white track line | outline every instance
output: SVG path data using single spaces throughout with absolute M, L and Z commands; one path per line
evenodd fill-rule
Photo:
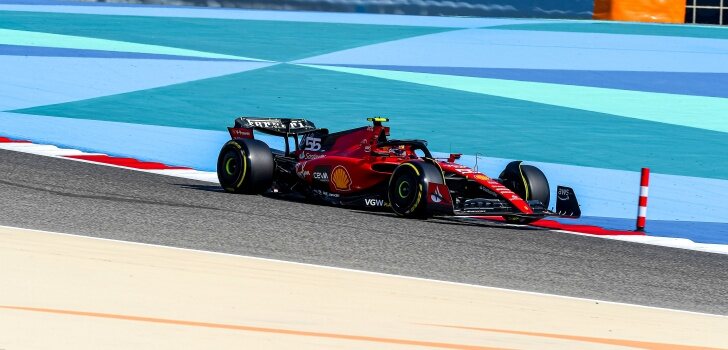
M 584 236 L 593 237 L 637 243 L 661 246 L 674 248 L 683 249 L 728 255 L 728 245 L 720 244 L 713 244 L 697 243 L 685 238 L 664 237 L 654 236 L 620 235 L 594 235 L 568 231 L 564 230 L 552 230 L 552 231 Z
M 248 259 L 310 267 L 365 274 L 377 276 L 403 278 L 409 280 L 442 283 L 451 285 L 516 293 L 520 293 L 529 295 L 553 297 L 566 299 L 626 306 L 685 313 L 690 314 L 724 318 L 728 318 L 728 315 L 723 315 L 658 307 L 585 298 L 567 296 L 552 294 L 511 289 L 448 281 L 384 273 L 331 266 L 297 262 L 268 258 L 249 256 L 239 254 L 225 253 L 195 249 L 161 245 L 96 237 L 76 234 L 64 233 L 0 225 L 1 228 L 35 232 L 72 237 L 110 242 L 112 242 L 167 249 L 171 249 L 190 252 L 213 254 L 222 256 L 235 257 L 240 257 Z
M 45 145 L 30 143 L 6 143 L 0 142 L 0 149 L 8 150 L 75 161 L 126 169 L 200 181 L 217 184 L 219 183 L 215 172 L 210 172 L 191 169 L 180 169 L 146 170 L 111 164 L 72 158 L 67 158 L 64 156 L 87 155 L 104 155 L 99 153 L 89 153 L 74 149 L 65 149 L 50 145 Z M 697 243 L 687 239 L 681 238 L 646 236 L 613 236 L 585 234 L 563 230 L 550 230 L 552 231 L 573 234 L 577 235 L 610 239 L 682 249 L 721 254 L 728 254 L 728 245 L 718 244 L 709 244 Z
M 56 146 L 21 142 L 12 142 L 6 143 L 0 142 L 0 149 L 51 157 L 94 164 L 145 172 L 195 180 L 218 184 L 217 174 L 213 172 L 202 171 L 193 169 L 166 169 L 154 170 L 142 169 L 80 159 L 72 158 L 67 158 L 67 156 L 89 155 L 106 155 L 101 153 L 91 153 L 73 149 L 60 148 Z
M 216 172 L 208 172 L 191 169 L 168 169 L 166 170 L 146 170 L 146 172 L 170 176 L 178 177 L 195 180 L 219 184 L 219 181 Z
M 0 143 L 0 148 L 2 149 L 40 155 L 58 157 L 73 155 L 85 155 L 98 154 L 96 153 L 88 153 L 74 149 L 65 149 L 50 145 L 41 145 L 30 143 Z

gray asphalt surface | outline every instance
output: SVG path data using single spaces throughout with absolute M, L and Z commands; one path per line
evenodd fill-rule
M 386 213 L 374 213 L 252 196 L 226 194 L 207 183 L 102 166 L 0 150 L 0 225 L 5 225 L 172 246 L 263 257 L 474 284 L 728 315 L 728 256 L 573 235 L 529 228 L 511 228 L 491 223 L 474 223 L 440 220 L 421 221 L 402 219 Z

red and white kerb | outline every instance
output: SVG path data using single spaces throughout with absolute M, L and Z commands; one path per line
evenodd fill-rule
M 109 166 L 118 167 L 159 174 L 215 183 L 218 183 L 216 172 L 201 171 L 186 167 L 170 166 L 162 163 L 138 160 L 133 158 L 117 157 L 96 153 L 89 153 L 74 149 L 61 148 L 51 145 L 36 144 L 28 141 L 18 140 L 0 136 L 0 149 L 66 159 Z
M 645 227 L 646 221 L 647 204 L 649 184 L 649 176 L 650 172 L 649 168 L 641 168 L 641 175 L 640 190 L 638 206 L 638 215 L 637 219 L 636 228 L 639 231 L 643 231 Z

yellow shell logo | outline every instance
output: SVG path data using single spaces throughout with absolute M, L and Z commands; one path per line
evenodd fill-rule
M 347 170 L 342 166 L 339 165 L 334 168 L 331 174 L 331 181 L 335 188 L 336 189 L 342 191 L 347 191 L 351 189 L 351 182 L 352 182 Z

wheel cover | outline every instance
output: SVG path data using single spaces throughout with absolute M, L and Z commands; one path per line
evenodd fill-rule
M 394 209 L 403 213 L 413 211 L 419 202 L 418 199 L 421 195 L 418 189 L 417 177 L 412 172 L 407 172 L 397 177 L 394 181 L 394 185 L 391 189 L 392 193 L 391 204 Z
M 409 182 L 407 181 L 401 181 L 398 187 L 398 193 L 400 197 L 400 198 L 404 199 L 405 198 L 409 195 L 411 186 Z
M 234 175 L 237 170 L 237 165 L 235 164 L 235 160 L 232 156 L 225 161 L 225 170 L 227 175 L 232 176 Z
M 237 188 L 241 186 L 245 177 L 246 169 L 245 153 L 240 150 L 232 148 L 224 153 L 218 168 L 218 175 L 220 178 L 221 184 L 224 187 Z

